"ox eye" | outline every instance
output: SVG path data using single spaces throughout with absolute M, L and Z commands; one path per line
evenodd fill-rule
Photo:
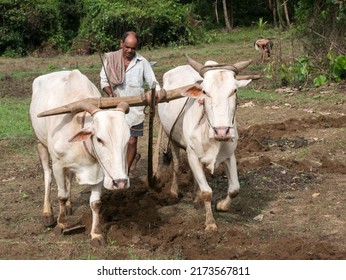
M 204 90 L 202 90 L 202 93 L 208 97 L 210 97 L 210 95 Z
M 101 138 L 97 137 L 96 138 L 97 142 L 103 145 L 104 144 Z

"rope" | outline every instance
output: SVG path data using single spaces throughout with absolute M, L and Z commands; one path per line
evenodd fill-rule
M 93 158 L 98 161 L 100 165 L 101 165 L 108 175 L 112 180 L 113 182 L 114 180 L 109 172 L 106 168 L 103 163 L 100 159 L 98 155 L 94 146 L 93 139 L 93 135 L 90 140 L 91 140 L 91 146 L 93 151 L 95 155 L 95 156 L 90 152 L 87 146 L 85 141 L 82 142 L 85 149 L 88 154 Z M 85 119 L 86 115 L 86 111 L 84 111 L 82 119 L 81 128 L 84 128 Z
M 168 141 L 166 151 L 163 153 L 168 153 L 168 152 L 170 145 L 172 137 L 172 134 L 175 126 L 179 118 L 183 112 L 185 108 L 187 103 L 190 98 L 187 98 L 185 102 L 176 119 L 174 123 L 173 124 L 172 128 L 170 132 Z
M 203 77 L 206 72 L 212 70 L 228 70 L 232 71 L 236 74 L 237 74 L 239 73 L 239 69 L 236 67 L 232 65 L 216 64 L 218 65 L 207 65 L 202 67 L 199 72 L 202 76 Z

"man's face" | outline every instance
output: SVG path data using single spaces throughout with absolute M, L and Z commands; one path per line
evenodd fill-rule
M 123 49 L 124 57 L 125 57 L 130 60 L 135 56 L 138 42 L 137 41 L 136 37 L 130 34 L 126 37 L 125 41 L 121 41 L 121 48 Z

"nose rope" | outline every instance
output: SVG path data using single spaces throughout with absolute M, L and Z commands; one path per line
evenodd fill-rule
M 96 160 L 95 156 L 92 154 L 91 153 L 89 150 L 85 141 L 81 142 L 83 143 L 83 146 L 86 151 L 90 157 L 91 157 Z M 81 128 L 83 129 L 84 127 L 86 115 L 87 112 L 85 110 L 82 117 Z
M 198 123 L 199 125 L 205 115 L 205 118 L 209 126 L 209 127 L 213 128 L 213 127 L 209 119 L 209 117 L 207 113 L 206 115 L 205 101 L 204 99 L 203 104 L 203 109 L 202 114 Z
M 177 122 L 184 110 L 188 101 L 191 98 L 187 98 L 183 106 L 174 122 L 170 131 L 168 140 L 167 147 L 165 152 L 168 152 L 172 138 L 173 131 Z
M 101 160 L 97 153 L 92 139 L 94 137 L 91 137 L 91 146 L 94 153 L 94 155 L 90 152 L 87 146 L 85 141 L 83 141 L 83 145 L 87 153 L 93 158 L 98 161 L 100 165 L 101 165 L 108 175 L 112 180 L 113 182 L 114 180 L 110 173 L 105 166 Z M 86 111 L 85 110 L 82 117 L 81 128 L 83 129 L 84 127 L 86 115 Z
M 91 143 L 92 149 L 95 155 L 97 160 L 106 172 L 108 175 L 112 180 L 113 182 L 114 180 L 114 179 L 111 175 L 110 173 L 101 160 L 96 151 L 93 141 L 93 137 L 91 137 Z
M 203 109 L 202 114 L 198 123 L 199 125 L 205 115 L 205 118 L 210 128 L 211 127 L 213 130 L 214 128 L 211 123 L 209 119 L 209 117 L 207 113 L 206 114 L 205 102 L 203 102 Z M 234 123 L 235 117 L 235 112 L 233 115 L 232 121 L 232 125 L 229 126 L 229 128 L 233 128 L 235 125 L 235 121 Z

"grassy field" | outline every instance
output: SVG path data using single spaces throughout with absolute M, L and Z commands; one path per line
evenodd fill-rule
M 98 54 L 87 56 L 71 56 L 67 54 L 61 56 L 45 58 L 36 57 L 12 58 L 0 58 L 0 110 L 1 114 L 0 123 L 0 138 L 17 137 L 32 137 L 27 111 L 30 102 L 31 90 L 31 86 L 33 79 L 40 75 L 63 70 L 67 70 L 78 69 L 97 85 L 99 85 L 99 74 L 101 67 L 101 61 Z M 264 66 L 260 64 L 260 54 L 254 50 L 253 45 L 254 39 L 257 38 L 257 29 L 235 29 L 232 33 L 212 32 L 209 34 L 210 44 L 203 44 L 195 46 L 184 46 L 172 48 L 162 48 L 150 50 L 144 48 L 140 52 L 150 61 L 156 61 L 157 63 L 154 70 L 158 80 L 161 84 L 163 73 L 173 68 L 186 63 L 184 56 L 185 52 L 193 58 L 202 63 L 208 60 L 214 60 L 220 63 L 235 63 L 234 57 L 244 60 L 252 59 L 253 63 L 246 69 L 246 73 L 261 74 L 264 70 Z M 262 80 L 256 84 L 256 92 L 252 86 L 240 93 L 240 98 L 247 100 L 270 100 L 279 102 L 283 102 L 281 96 L 272 91 L 268 91 L 268 81 Z M 282 33 L 272 30 L 267 31 L 268 36 L 277 40 L 287 41 L 288 33 Z M 291 52 L 289 46 L 280 59 L 287 60 L 290 58 Z M 258 83 L 264 84 L 262 88 L 258 86 Z M 282 46 L 288 46 L 286 43 Z

